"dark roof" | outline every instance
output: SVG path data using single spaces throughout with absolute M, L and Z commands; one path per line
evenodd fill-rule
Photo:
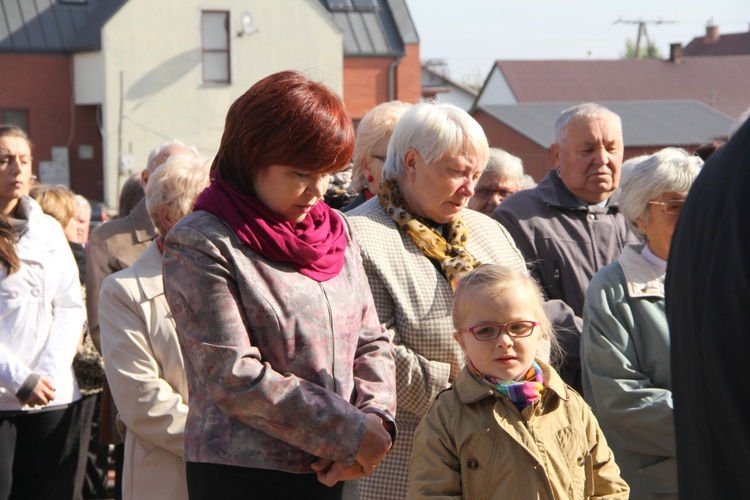
M 667 100 L 655 101 L 598 102 L 619 115 L 622 119 L 624 144 L 628 147 L 669 146 L 687 146 L 701 144 L 722 136 L 726 135 L 733 122 L 732 118 L 695 100 Z M 548 149 L 552 142 L 554 123 L 562 110 L 579 103 L 533 103 L 510 105 L 495 105 L 485 106 L 478 108 L 543 147 Z
M 0 0 L 0 52 L 9 53 L 70 53 L 79 51 L 100 50 L 101 41 L 100 37 L 101 29 L 111 16 L 125 4 L 127 0 Z
M 330 12 L 334 21 L 344 33 L 344 56 L 387 56 L 400 55 L 405 52 L 405 44 L 418 43 L 419 39 L 405 0 L 319 0 L 322 5 Z
M 706 36 L 697 37 L 687 44 L 683 50 L 683 56 L 721 56 L 750 54 L 750 31 L 745 33 L 727 34 L 722 34 L 714 43 L 706 43 Z
M 750 80 L 750 55 L 715 57 L 684 57 L 678 62 L 651 59 L 639 60 L 551 60 L 529 61 L 497 61 L 496 66 L 505 77 L 518 103 L 541 102 L 567 102 L 696 99 L 733 117 L 739 117 L 750 105 L 750 93 L 748 87 Z

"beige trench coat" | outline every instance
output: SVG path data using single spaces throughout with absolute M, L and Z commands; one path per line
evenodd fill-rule
M 619 469 L 593 414 L 580 396 L 565 385 L 560 377 L 548 364 L 538 361 L 544 373 L 547 389 L 541 401 L 528 406 L 520 413 L 511 401 L 477 379 L 465 368 L 456 380 L 452 388 L 441 393 L 415 433 L 410 469 L 409 499 L 433 498 L 500 499 L 628 499 L 629 486 L 621 479 Z
M 119 411 L 119 418 L 126 426 L 123 480 L 123 499 L 188 499 L 183 457 L 185 424 L 188 411 L 188 388 L 183 360 L 174 323 L 163 290 L 161 258 L 157 243 L 153 242 L 133 266 L 104 279 L 100 300 L 101 339 L 108 382 Z

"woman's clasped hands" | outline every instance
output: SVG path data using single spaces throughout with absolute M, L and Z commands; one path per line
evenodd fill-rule
M 33 390 L 26 400 L 20 402 L 30 407 L 35 408 L 46 406 L 55 399 L 55 389 L 53 381 L 48 376 L 40 376 Z
M 334 485 L 339 481 L 353 480 L 365 476 L 372 475 L 380 462 L 390 450 L 392 443 L 390 435 L 386 429 L 383 420 L 375 414 L 368 413 L 366 417 L 367 423 L 364 436 L 354 462 L 350 465 L 321 458 L 311 464 L 311 468 L 316 471 L 318 480 L 329 487 Z

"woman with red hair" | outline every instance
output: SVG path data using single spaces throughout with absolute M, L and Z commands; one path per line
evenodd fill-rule
M 293 71 L 275 73 L 256 83 L 230 107 L 220 147 L 213 164 L 211 185 L 197 199 L 195 212 L 179 221 L 166 237 L 164 257 L 165 291 L 177 328 L 185 360 L 189 390 L 189 411 L 185 432 L 188 490 L 191 498 L 322 498 L 341 498 L 342 481 L 371 474 L 390 447 L 395 431 L 395 372 L 391 342 L 380 326 L 359 252 L 345 219 L 322 202 L 329 174 L 345 168 L 352 154 L 354 139 L 352 122 L 340 99 L 327 88 Z

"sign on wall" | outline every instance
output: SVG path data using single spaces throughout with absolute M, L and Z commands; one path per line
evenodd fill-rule
M 40 162 L 39 169 L 39 181 L 44 184 L 56 185 L 61 184 L 70 188 L 70 170 L 68 152 L 68 147 L 52 147 L 52 160 Z

